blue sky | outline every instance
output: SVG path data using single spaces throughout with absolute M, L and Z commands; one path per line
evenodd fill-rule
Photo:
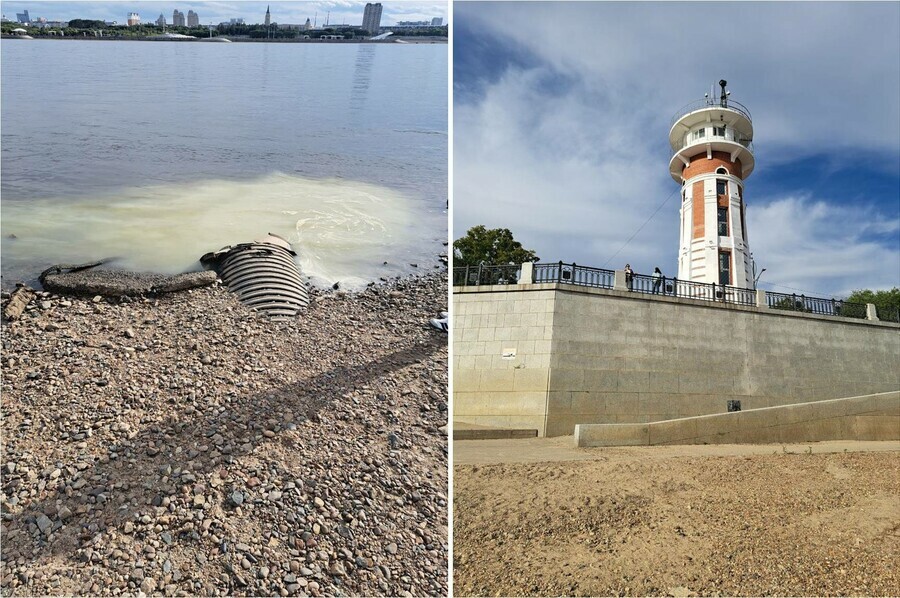
M 641 273 L 660 266 L 667 275 L 675 275 L 678 238 L 678 186 L 668 174 L 670 118 L 683 106 L 701 98 L 719 78 L 728 80 L 732 98 L 747 106 L 753 115 L 756 168 L 745 183 L 750 247 L 760 268 L 766 268 L 759 287 L 782 292 L 798 291 L 817 296 L 841 296 L 855 289 L 900 287 L 900 3 L 614 3 L 493 3 L 457 2 L 454 6 L 454 239 L 476 224 L 507 228 L 545 261 L 562 260 L 601 267 L 622 268 L 627 261 Z
M 271 5 L 272 20 L 279 23 L 304 23 L 307 18 L 314 20 L 318 14 L 317 24 L 323 25 L 329 12 L 331 24 L 360 25 L 365 3 L 342 0 L 300 2 L 292 1 L 225 1 L 197 2 L 190 0 L 177 0 L 169 2 L 143 1 L 128 2 L 116 1 L 76 2 L 57 2 L 53 1 L 31 2 L 3 1 L 2 6 L 3 15 L 15 21 L 15 14 L 27 9 L 31 18 L 45 17 L 49 20 L 67 20 L 82 18 L 115 21 L 124 24 L 130 12 L 138 12 L 143 21 L 154 20 L 162 13 L 166 16 L 167 22 L 171 23 L 173 10 L 177 9 L 186 14 L 189 9 L 198 13 L 202 24 L 215 24 L 235 18 L 243 18 L 248 25 L 263 22 L 267 5 Z M 399 21 L 418 21 L 441 17 L 447 23 L 448 3 L 440 1 L 405 1 L 383 2 L 382 25 L 389 26 Z

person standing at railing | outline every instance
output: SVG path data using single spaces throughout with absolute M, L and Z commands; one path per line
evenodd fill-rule
M 624 269 L 626 285 L 628 290 L 631 291 L 633 290 L 633 271 L 629 263 L 627 263 Z
M 658 294 L 660 290 L 662 284 L 663 276 L 661 271 L 659 267 L 656 267 L 652 275 L 652 284 L 653 282 L 652 293 L 654 294 Z

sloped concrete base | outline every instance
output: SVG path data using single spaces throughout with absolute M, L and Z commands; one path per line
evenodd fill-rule
M 831 440 L 900 441 L 900 391 L 869 395 L 678 419 L 647 423 L 623 424 L 580 424 L 575 427 L 576 444 L 580 447 L 685 444 L 754 444 L 808 442 Z

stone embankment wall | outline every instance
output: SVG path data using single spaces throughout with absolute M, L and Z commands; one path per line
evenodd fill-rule
M 897 324 L 809 314 L 558 284 L 526 284 L 454 288 L 453 400 L 455 421 L 488 426 L 537 429 L 540 436 L 572 435 L 576 424 L 642 423 L 727 412 L 728 401 L 739 401 L 746 410 L 900 390 L 900 328 Z

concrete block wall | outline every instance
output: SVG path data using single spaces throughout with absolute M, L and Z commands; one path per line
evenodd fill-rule
M 495 287 L 468 287 L 454 290 L 453 350 L 454 384 L 453 408 L 454 421 L 488 426 L 544 430 L 547 413 L 547 390 L 550 368 L 551 346 L 555 293 L 550 285 L 502 285 Z
M 609 290 L 550 284 L 454 288 L 454 420 L 470 423 L 508 427 L 530 425 L 547 436 L 572 434 L 576 424 L 643 423 L 726 412 L 728 400 L 740 400 L 744 410 L 900 390 L 900 327 L 894 324 L 855 320 Z M 541 341 L 520 347 L 513 361 L 496 356 L 523 337 Z M 525 320 L 505 317 L 514 314 L 543 314 Z M 476 316 L 505 314 L 503 319 L 472 318 Z M 492 345 L 480 345 L 482 335 L 491 337 Z

